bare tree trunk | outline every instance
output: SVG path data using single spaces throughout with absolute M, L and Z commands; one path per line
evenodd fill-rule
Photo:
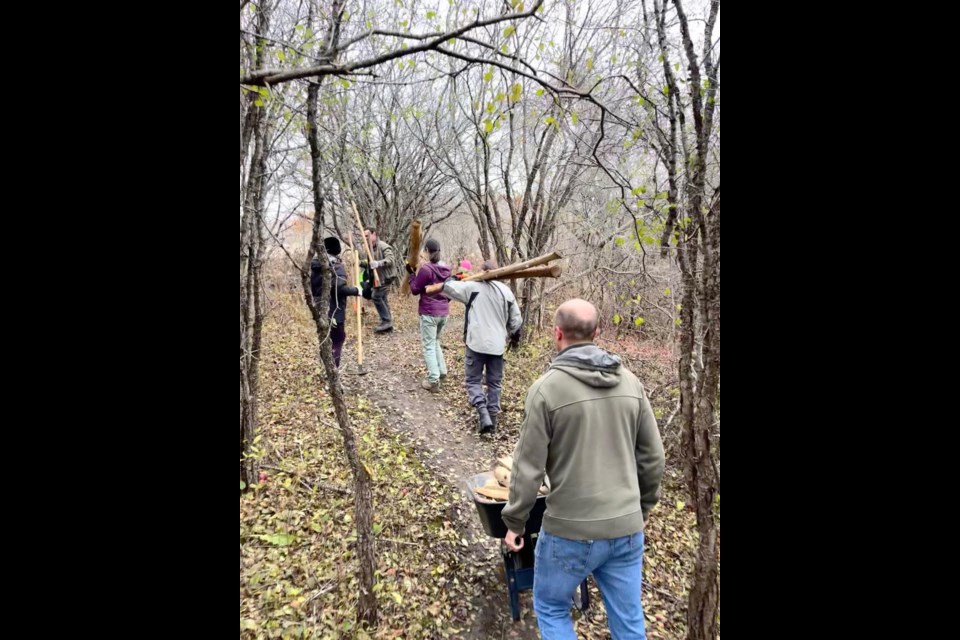
M 257 481 L 256 461 L 248 453 L 257 434 L 257 399 L 259 376 L 259 364 L 264 312 L 261 295 L 261 280 L 264 230 L 263 209 L 267 184 L 267 141 L 269 134 L 265 121 L 262 117 L 254 134 L 254 156 L 246 188 L 244 208 L 244 232 L 241 236 L 240 343 L 240 418 L 241 480 L 248 486 Z
M 704 65 L 708 80 L 705 97 L 700 66 L 681 1 L 674 0 L 681 30 L 690 73 L 689 87 L 696 134 L 696 148 L 687 185 L 687 215 L 694 225 L 683 230 L 679 250 L 684 286 L 683 325 L 681 335 L 681 408 L 683 419 L 683 444 L 688 484 L 696 506 L 699 537 L 698 553 L 687 611 L 688 640 L 713 640 L 719 636 L 720 575 L 720 526 L 716 516 L 715 499 L 719 492 L 719 478 L 712 451 L 712 432 L 715 422 L 721 372 L 720 315 L 720 193 L 716 192 L 710 211 L 704 212 L 708 147 L 713 121 L 718 67 L 713 64 L 711 50 L 712 30 L 719 11 L 719 0 L 713 0 L 705 31 Z M 696 337 L 703 336 L 699 363 Z M 698 261 L 702 252 L 702 268 L 698 270 Z
M 250 387 L 248 361 L 244 352 L 244 345 L 246 341 L 246 329 L 243 315 L 243 309 L 241 309 L 240 338 L 241 343 L 240 352 L 240 480 L 244 489 L 253 483 L 258 474 L 254 459 L 246 457 L 248 446 L 253 442 L 255 423 L 250 412 L 253 405 Z
M 697 559 L 688 607 L 688 640 L 714 640 L 719 634 L 720 583 L 719 578 L 720 554 L 719 541 L 720 531 L 715 511 L 715 499 L 719 492 L 719 479 L 713 457 L 712 436 L 716 414 L 716 401 L 719 395 L 721 363 L 720 338 L 720 203 L 718 198 L 708 221 L 694 237 L 683 240 L 680 249 L 685 292 L 684 296 L 681 367 L 681 407 L 683 418 L 683 446 L 689 489 L 696 505 L 699 537 Z M 696 258 L 702 245 L 703 262 L 699 278 L 707 304 L 700 311 L 701 322 L 695 321 L 693 307 L 698 304 Z M 696 352 L 696 335 L 704 328 L 702 376 L 697 377 Z
M 354 477 L 355 517 L 357 530 L 360 592 L 357 619 L 359 624 L 374 628 L 378 622 L 378 609 L 374 587 L 376 583 L 375 571 L 376 561 L 373 528 L 372 482 L 366 467 L 360 462 L 357 441 L 347 409 L 340 373 L 335 363 L 332 350 L 332 342 L 329 337 L 330 325 L 327 309 L 329 298 L 313 300 L 310 279 L 310 265 L 314 256 L 319 256 L 323 278 L 322 292 L 330 292 L 333 275 L 321 241 L 324 225 L 324 200 L 321 189 L 321 153 L 317 125 L 317 111 L 319 84 L 314 81 L 308 89 L 308 131 L 312 162 L 312 180 L 315 214 L 311 246 L 301 275 L 305 299 L 315 321 L 320 347 L 320 359 L 327 375 L 328 388 L 338 424 L 342 433 L 347 458 Z M 335 0 L 332 20 L 339 21 L 342 10 L 342 2 Z
M 667 0 L 663 0 L 662 6 L 659 0 L 655 0 L 655 19 L 664 75 L 669 93 L 667 103 L 667 108 L 669 123 L 669 137 L 662 132 L 658 154 L 666 165 L 669 184 L 668 198 L 669 212 L 661 238 L 661 258 L 668 258 L 670 245 L 675 230 L 678 217 L 680 192 L 679 186 L 677 159 L 679 152 L 678 134 L 682 127 L 684 113 L 680 98 L 680 91 L 672 69 L 669 55 L 670 49 L 667 42 L 666 20 Z M 678 119 L 682 122 L 678 126 Z
M 240 402 L 240 478 L 242 485 L 248 487 L 259 479 L 256 460 L 250 453 L 257 431 L 257 399 L 259 376 L 259 363 L 264 313 L 261 282 L 264 231 L 263 211 L 268 185 L 266 176 L 267 170 L 269 127 L 262 108 L 255 105 L 255 100 L 249 99 L 240 137 L 240 171 L 242 216 L 240 222 Z M 257 6 L 260 33 L 266 33 L 269 26 L 269 5 Z M 257 68 L 264 65 L 264 51 L 258 47 L 253 57 Z M 245 173 L 251 139 L 254 147 L 249 170 Z

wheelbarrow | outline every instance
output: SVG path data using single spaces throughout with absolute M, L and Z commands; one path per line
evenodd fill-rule
M 476 494 L 475 489 L 485 486 L 489 480 L 494 478 L 493 473 L 488 472 L 466 479 L 465 485 L 476 506 L 483 529 L 490 537 L 500 540 L 500 551 L 505 571 L 505 579 L 509 594 L 512 617 L 514 621 L 519 621 L 521 616 L 519 597 L 521 592 L 533 589 L 535 569 L 535 550 L 546 507 L 546 496 L 539 495 L 527 521 L 524 548 L 518 553 L 510 551 L 502 541 L 509 531 L 501 516 L 506 503 L 493 501 Z M 588 581 L 584 580 L 579 589 L 579 602 L 575 597 L 574 605 L 584 613 L 589 607 Z

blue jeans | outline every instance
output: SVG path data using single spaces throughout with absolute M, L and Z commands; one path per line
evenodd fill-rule
M 570 611 L 575 591 L 582 581 L 592 573 L 601 591 L 607 610 L 610 630 L 613 640 L 646 640 L 645 623 L 641 600 L 644 533 L 610 540 L 578 541 L 558 537 L 541 531 L 535 551 L 534 604 L 542 640 L 577 640 Z
M 428 382 L 437 383 L 441 375 L 446 376 L 447 369 L 440 341 L 440 336 L 449 318 L 420 315 L 420 327 L 423 353 L 428 375 Z

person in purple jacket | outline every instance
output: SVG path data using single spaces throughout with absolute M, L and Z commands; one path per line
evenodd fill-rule
M 429 262 L 422 264 L 416 274 L 408 265 L 411 293 L 420 296 L 419 309 L 421 338 L 424 358 L 427 369 L 427 378 L 421 382 L 422 388 L 432 392 L 438 392 L 440 380 L 447 376 L 447 368 L 440 342 L 440 336 L 447 322 L 449 313 L 449 299 L 442 294 L 427 295 L 425 291 L 428 286 L 445 282 L 451 275 L 450 267 L 440 263 L 440 243 L 434 239 L 428 239 L 425 246 L 430 258 Z

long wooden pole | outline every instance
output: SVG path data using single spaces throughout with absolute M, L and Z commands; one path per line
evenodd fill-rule
M 362 306 L 358 298 L 355 303 L 357 330 L 357 349 L 358 367 L 362 372 L 364 357 L 363 351 L 362 330 Z M 360 285 L 359 254 L 354 248 L 348 233 L 348 245 L 351 249 L 352 261 L 352 285 L 356 286 Z
M 355 214 L 356 220 L 368 258 L 368 264 L 373 262 L 372 250 L 368 239 L 365 234 L 365 230 L 356 205 L 351 200 L 351 205 Z M 376 269 L 372 269 L 374 280 L 374 286 L 378 288 L 380 287 L 380 283 L 379 276 Z

